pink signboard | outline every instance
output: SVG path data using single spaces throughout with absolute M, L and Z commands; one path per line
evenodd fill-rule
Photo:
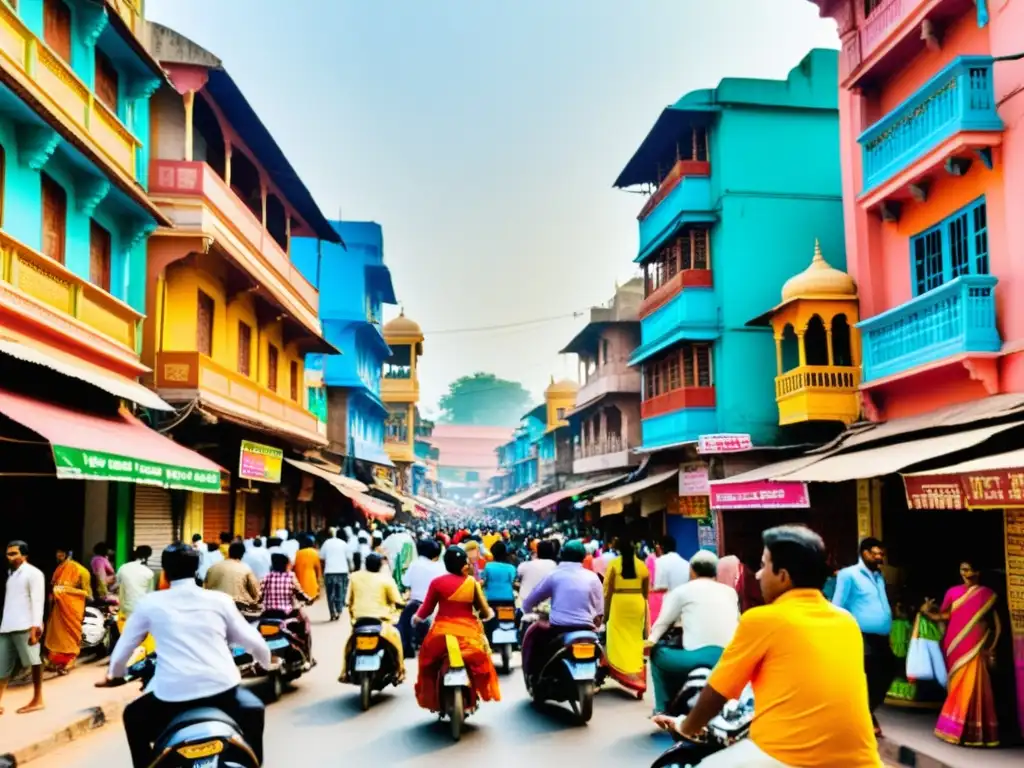
M 808 485 L 802 482 L 751 481 L 749 482 L 716 484 L 711 486 L 711 508 L 724 510 L 735 509 L 799 508 L 810 508 Z
M 750 434 L 715 434 L 711 435 L 701 435 L 698 439 L 698 453 L 703 454 L 719 454 L 746 451 L 752 449 L 752 440 Z

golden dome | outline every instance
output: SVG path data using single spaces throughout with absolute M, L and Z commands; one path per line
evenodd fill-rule
M 564 379 L 557 382 L 551 376 L 551 382 L 545 391 L 545 395 L 556 395 L 560 394 L 569 395 L 575 395 L 579 389 L 579 385 L 572 380 Z
M 423 339 L 423 333 L 419 325 L 414 321 L 406 317 L 403 309 L 398 317 L 393 319 L 384 325 L 383 332 L 386 337 L 391 337 L 421 340 Z
M 799 298 L 816 297 L 840 297 L 847 298 L 856 297 L 856 283 L 848 274 L 829 265 L 822 256 L 820 244 L 816 239 L 814 256 L 810 265 L 802 272 L 789 279 L 782 288 L 782 298 L 784 302 Z

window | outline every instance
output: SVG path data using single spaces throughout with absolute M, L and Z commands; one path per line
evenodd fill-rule
M 604 366 L 608 364 L 609 362 L 610 344 L 608 338 L 601 338 L 601 365 Z
M 561 421 L 565 419 L 566 413 L 566 409 L 563 407 L 556 409 L 556 418 Z
M 66 193 L 63 187 L 46 174 L 41 174 L 42 202 L 42 249 L 44 254 L 62 264 L 65 260 L 65 237 L 67 213 L 66 198 Z
M 299 378 L 298 363 L 295 361 L 291 361 L 289 371 L 290 393 L 290 398 L 294 401 L 299 402 Z
M 706 229 L 688 229 L 660 249 L 644 266 L 646 278 L 646 295 L 649 295 L 670 281 L 682 270 L 710 270 L 710 231 Z
M 267 386 L 271 391 L 276 392 L 278 388 L 278 350 L 276 346 L 272 344 L 268 344 L 267 373 L 268 379 Z
M 5 193 L 6 181 L 6 156 L 4 148 L 0 145 L 0 226 L 2 226 L 4 222 L 3 217 Z
M 118 72 L 109 58 L 101 51 L 97 49 L 95 53 L 95 92 L 100 101 L 116 114 L 118 110 L 119 88 L 119 77 Z
M 212 346 L 214 323 L 215 300 L 199 289 L 197 296 L 198 309 L 197 314 L 196 348 L 198 352 L 209 357 L 212 356 Z
M 988 274 L 989 268 L 987 229 L 987 211 L 985 199 L 983 198 L 952 215 L 935 226 L 911 238 L 911 251 L 915 296 L 928 292 L 959 276 L 971 274 Z
M 644 399 L 650 399 L 682 388 L 703 387 L 712 387 L 711 345 L 700 343 L 686 343 L 657 360 L 645 364 L 643 372 L 644 380 Z
M 70 9 L 64 0 L 44 0 L 44 39 L 47 45 L 67 63 L 71 63 L 72 18 Z
M 90 282 L 108 292 L 111 286 L 111 236 L 109 232 L 94 221 L 90 221 Z
M 251 359 L 251 327 L 244 322 L 239 321 L 238 326 L 238 357 L 237 366 L 238 372 L 247 377 L 251 375 L 250 363 Z

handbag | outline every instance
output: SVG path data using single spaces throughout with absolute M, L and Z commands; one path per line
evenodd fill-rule
M 918 614 L 915 621 L 906 659 L 906 673 L 907 679 L 914 682 L 925 681 L 933 681 L 946 688 L 947 682 L 947 672 L 944 657 L 939 643 L 941 632 L 938 626 L 928 618 Z

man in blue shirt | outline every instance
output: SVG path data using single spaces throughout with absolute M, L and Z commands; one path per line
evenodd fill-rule
M 869 693 L 869 703 L 876 732 L 879 736 L 881 731 L 873 712 L 883 703 L 895 674 L 895 659 L 891 649 L 889 636 L 892 624 L 892 613 L 881 568 L 885 558 L 884 545 L 879 539 L 869 537 L 862 540 L 859 547 L 860 559 L 858 563 L 839 571 L 832 602 L 835 606 L 845 609 L 854 616 L 864 637 L 865 669 Z

